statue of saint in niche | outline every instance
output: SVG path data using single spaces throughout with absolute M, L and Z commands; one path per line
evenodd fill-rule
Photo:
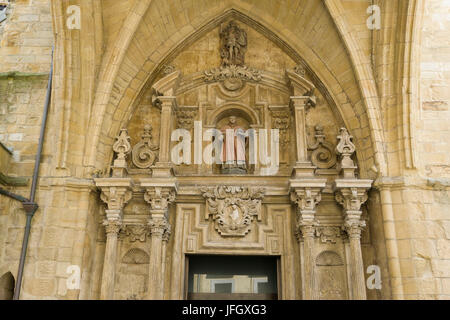
M 234 21 L 230 21 L 228 25 L 220 31 L 221 45 L 221 50 L 222 66 L 224 67 L 232 65 L 240 66 L 244 66 L 245 53 L 247 45 L 247 36 L 246 32 L 239 27 Z
M 229 174 L 243 174 L 247 173 L 246 158 L 246 144 L 245 129 L 237 125 L 237 120 L 235 116 L 231 116 L 228 119 L 228 123 L 224 127 L 220 128 L 224 138 L 224 140 L 221 157 L 222 167 L 222 173 Z

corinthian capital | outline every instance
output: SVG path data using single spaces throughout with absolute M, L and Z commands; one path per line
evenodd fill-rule
M 100 178 L 95 180 L 96 185 L 101 191 L 100 199 L 107 204 L 109 210 L 122 210 L 126 204 L 132 197 L 131 184 L 131 180 L 127 178 Z
M 343 226 L 343 230 L 347 233 L 348 237 L 351 238 L 359 239 L 361 238 L 361 234 L 366 225 L 365 221 L 361 220 L 351 219 L 346 219 Z
M 122 227 L 122 222 L 121 215 L 119 210 L 107 210 L 106 218 L 103 223 L 107 235 L 118 235 Z
M 175 201 L 176 194 L 173 188 L 169 187 L 160 187 L 150 187 L 146 189 L 144 196 L 145 201 L 150 204 L 152 211 L 159 211 L 163 212 L 167 211 L 169 204 Z
M 317 188 L 310 188 L 306 187 L 304 188 L 296 188 L 291 194 L 291 201 L 296 204 L 300 213 L 312 212 L 314 214 L 316 207 L 321 200 L 321 190 Z
M 109 210 L 122 210 L 125 205 L 132 197 L 132 192 L 126 187 L 118 187 L 113 186 L 109 187 L 101 187 L 101 198 L 107 205 Z
M 318 224 L 315 218 L 316 208 L 321 200 L 321 194 L 322 190 L 325 186 L 325 181 L 313 179 L 307 183 L 306 181 L 298 182 L 291 182 L 291 201 L 295 203 L 297 208 L 296 221 L 296 228 L 295 232 L 298 240 L 309 238 L 313 238 L 315 236 L 316 228 Z
M 154 217 L 150 218 L 148 224 L 151 236 L 157 236 L 162 237 L 163 241 L 168 241 L 171 233 L 171 227 L 166 217 L 162 216 L 163 217 Z
M 336 192 L 335 198 L 338 203 L 343 206 L 345 212 L 357 212 L 361 210 L 361 206 L 368 200 L 367 191 L 365 188 L 351 187 L 349 188 L 345 188 L 341 189 Z

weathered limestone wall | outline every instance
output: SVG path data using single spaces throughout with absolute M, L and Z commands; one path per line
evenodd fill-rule
M 52 24 L 49 0 L 17 0 L 10 1 L 11 11 L 6 21 L 3 22 L 4 26 L 3 33 L 0 33 L 0 72 L 20 71 L 21 72 L 39 72 L 48 73 L 50 68 L 51 58 L 51 49 L 53 42 L 53 37 Z
M 450 136 L 450 41 L 449 37 L 450 27 L 450 22 L 448 18 L 450 11 L 450 1 L 427 0 L 424 15 L 420 66 L 421 70 L 420 81 L 421 105 L 419 127 L 418 150 L 421 162 L 421 172 L 429 177 L 440 178 L 450 178 L 450 173 Z

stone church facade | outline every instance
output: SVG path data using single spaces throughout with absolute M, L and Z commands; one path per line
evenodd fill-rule
M 450 113 L 449 109 L 450 59 L 450 4 L 440 0 L 294 0 L 290 1 L 234 0 L 213 1 L 119 0 L 54 1 L 0 0 L 0 182 L 0 299 L 42 299 L 307 299 L 450 299 Z M 40 167 L 36 171 L 36 154 L 40 154 Z

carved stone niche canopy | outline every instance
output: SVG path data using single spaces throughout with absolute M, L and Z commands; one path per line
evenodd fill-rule
M 205 187 L 199 188 L 207 201 L 207 216 L 212 215 L 215 224 L 215 228 L 220 235 L 224 237 L 243 237 L 250 232 L 252 222 L 255 216 L 259 222 L 261 219 L 261 202 L 265 192 L 265 188 L 253 187 L 253 188 L 237 186 L 218 186 L 214 187 Z

